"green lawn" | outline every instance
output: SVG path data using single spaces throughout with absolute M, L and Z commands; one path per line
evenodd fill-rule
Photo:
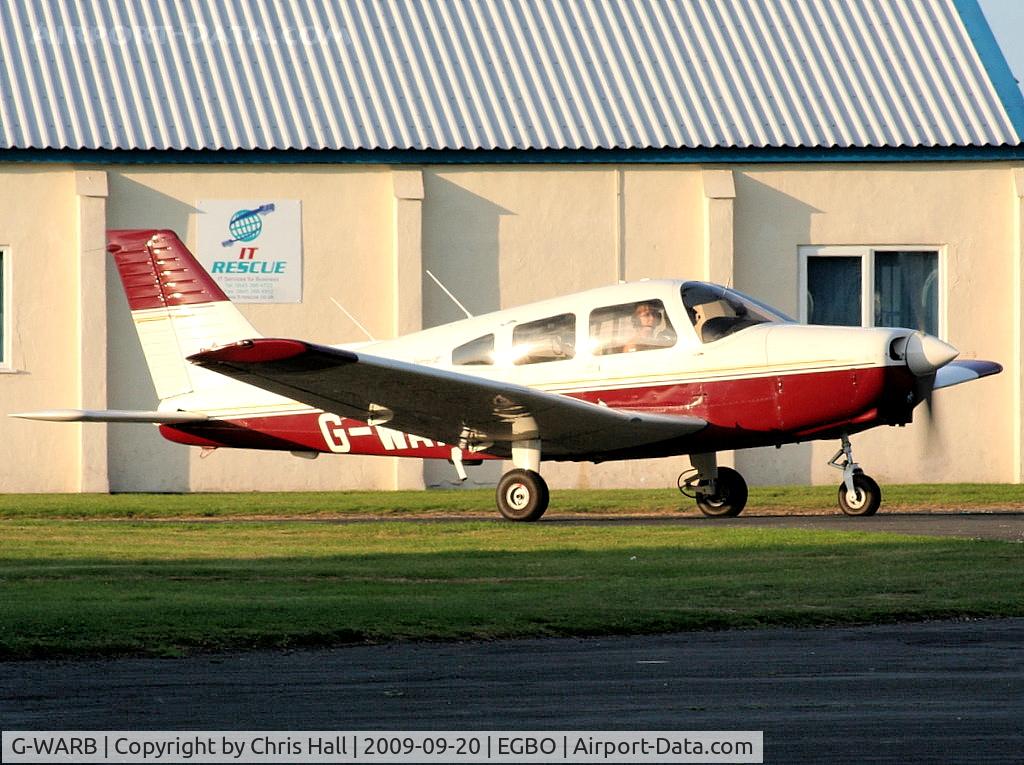
M 948 617 L 1024 615 L 1024 545 L 1004 542 L 755 528 L 540 524 L 521 525 L 490 521 L 408 523 L 245 521 L 151 523 L 119 520 L 51 520 L 18 518 L 17 503 L 0 526 L 0 658 L 122 654 L 177 655 L 188 651 L 341 644 L 359 641 L 621 634 L 771 625 L 821 625 Z M 190 503 L 204 502 L 227 513 L 251 514 L 255 508 L 207 497 L 160 498 L 114 497 L 112 516 L 134 512 L 155 516 L 181 514 Z M 70 514 L 104 515 L 97 497 L 38 498 L 35 515 L 48 500 Z M 252 495 L 262 512 L 281 512 L 282 495 Z M 395 495 L 377 496 L 367 513 L 393 506 Z M 300 513 L 319 512 L 300 496 L 289 508 Z M 693 640 L 714 640 L 713 635 L 695 634 Z
M 493 489 L 457 491 L 248 493 L 159 495 L 129 494 L 114 495 L 54 494 L 0 495 L 0 519 L 34 518 L 297 517 L 441 515 L 462 514 L 496 516 Z M 1024 487 L 1018 485 L 952 484 L 883 486 L 883 511 L 937 506 L 952 509 L 989 508 L 1024 508 Z M 648 490 L 553 491 L 549 514 L 698 514 L 693 502 L 672 489 L 652 489 Z M 836 486 L 808 487 L 756 487 L 751 489 L 746 513 L 817 509 L 836 512 Z

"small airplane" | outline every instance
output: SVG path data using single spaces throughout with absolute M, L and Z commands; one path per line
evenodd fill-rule
M 655 280 L 614 285 L 466 319 L 389 340 L 332 346 L 259 335 L 171 230 L 108 231 L 108 250 L 114 257 L 160 403 L 157 411 L 51 410 L 12 415 L 48 421 L 157 423 L 164 438 L 187 445 L 288 451 L 312 459 L 322 453 L 397 456 L 451 461 L 460 479 L 466 480 L 465 465 L 508 458 L 514 466 L 497 483 L 497 510 L 511 521 L 537 521 L 549 505 L 548 486 L 539 473 L 542 460 L 599 462 L 689 454 L 692 469 L 679 476 L 679 487 L 709 517 L 737 516 L 748 497 L 747 483 L 735 469 L 717 465 L 717 451 L 838 438 L 842 444 L 829 464 L 842 471 L 838 502 L 846 515 L 874 515 L 882 501 L 879 486 L 855 463 L 849 436 L 872 427 L 909 424 L 914 408 L 938 389 L 1000 373 L 1001 365 L 988 361 L 954 361 L 959 351 L 938 338 L 908 329 L 800 325 L 778 311 L 735 290 L 701 281 Z

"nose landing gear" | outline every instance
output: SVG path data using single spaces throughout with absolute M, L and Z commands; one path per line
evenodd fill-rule
M 843 481 L 838 488 L 838 504 L 843 513 L 850 516 L 870 516 L 877 512 L 881 503 L 881 490 L 877 483 L 862 471 L 853 458 L 851 442 L 845 433 L 842 437 L 841 447 L 827 464 L 843 472 Z M 838 461 L 843 457 L 843 462 Z

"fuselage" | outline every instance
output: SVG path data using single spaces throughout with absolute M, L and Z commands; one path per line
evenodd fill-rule
M 600 460 L 714 451 L 828 438 L 877 426 L 907 423 L 918 400 L 914 393 L 917 377 L 908 368 L 903 348 L 913 332 L 905 329 L 804 326 L 737 292 L 699 282 L 659 280 L 616 285 L 466 319 L 387 341 L 359 344 L 359 352 L 542 389 L 615 408 L 661 414 L 697 416 L 709 422 L 701 433 L 636 449 L 597 453 L 544 451 L 545 460 Z M 316 410 L 235 381 L 218 379 L 216 385 L 164 402 L 164 407 L 204 412 L 215 418 L 206 423 L 160 427 L 166 438 L 191 445 L 281 449 L 312 453 L 325 452 L 449 458 L 449 445 Z M 483 458 L 507 456 L 500 447 L 474 455 Z

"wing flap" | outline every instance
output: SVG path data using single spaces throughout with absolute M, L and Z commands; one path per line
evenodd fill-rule
M 470 444 L 505 443 L 540 437 L 545 455 L 601 453 L 682 437 L 707 426 L 701 418 L 651 414 L 612 409 L 563 395 L 460 373 L 296 340 L 259 338 L 189 356 L 191 362 L 241 381 L 338 415 L 379 423 L 398 430 L 454 444 L 464 440 Z

